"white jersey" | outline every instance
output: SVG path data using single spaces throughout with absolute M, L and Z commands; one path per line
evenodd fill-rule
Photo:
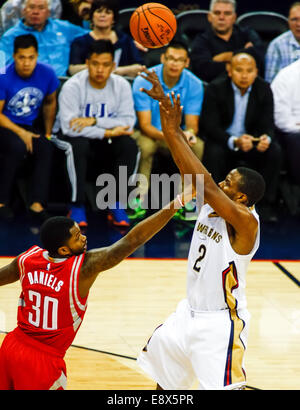
M 245 293 L 246 279 L 246 274 L 248 266 L 259 246 L 260 236 L 260 229 L 258 228 L 256 240 L 252 251 L 246 255 L 239 255 L 232 249 L 228 234 L 225 220 L 217 215 L 210 206 L 207 204 L 202 207 L 195 226 L 191 243 L 188 259 L 187 286 L 187 298 L 191 309 L 195 311 L 214 311 L 226 309 L 241 309 L 246 308 L 246 297 Z M 259 223 L 259 216 L 253 208 L 252 212 Z

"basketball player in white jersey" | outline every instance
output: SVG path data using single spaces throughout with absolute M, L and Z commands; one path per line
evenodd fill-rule
M 265 184 L 262 176 L 255 171 L 247 168 L 238 168 L 231 171 L 224 180 L 217 185 L 207 170 L 190 149 L 180 128 L 181 120 L 180 97 L 172 95 L 172 100 L 163 94 L 163 90 L 155 73 L 145 70 L 142 76 L 153 84 L 152 90 L 141 89 L 155 99 L 159 100 L 163 132 L 173 157 L 182 175 L 193 174 L 195 184 L 197 175 L 204 175 L 204 204 L 201 209 L 194 230 L 188 258 L 187 275 L 187 297 L 179 303 L 176 310 L 161 326 L 156 329 L 138 358 L 138 363 L 157 383 L 157 389 L 189 389 L 197 379 L 200 389 L 245 389 L 246 377 L 243 366 L 245 349 L 247 345 L 248 327 L 250 316 L 247 310 L 245 290 L 247 268 L 259 245 L 259 218 L 253 206 L 264 194 Z

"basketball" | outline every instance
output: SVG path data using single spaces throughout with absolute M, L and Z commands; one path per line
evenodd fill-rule
M 169 8 L 159 3 L 146 3 L 136 9 L 133 13 L 130 19 L 130 31 L 133 38 L 139 43 L 148 48 L 158 48 L 167 45 L 175 35 L 177 27 L 177 22 L 174 14 Z

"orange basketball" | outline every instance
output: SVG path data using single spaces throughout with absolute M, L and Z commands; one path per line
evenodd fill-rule
M 130 30 L 133 38 L 139 43 L 148 48 L 158 48 L 167 45 L 175 35 L 177 27 L 177 22 L 174 14 L 169 8 L 159 3 L 147 3 L 135 9 L 130 19 Z

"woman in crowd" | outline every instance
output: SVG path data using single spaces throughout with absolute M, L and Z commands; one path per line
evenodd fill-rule
M 141 69 L 143 62 L 142 56 L 131 37 L 120 30 L 114 28 L 118 17 L 119 7 L 115 0 L 95 0 L 92 5 L 90 15 L 92 31 L 85 35 L 79 37 L 74 40 L 71 47 L 69 73 L 72 75 L 86 68 L 86 60 L 89 48 L 91 44 L 98 40 L 106 39 L 111 40 L 115 48 L 115 56 L 116 68 L 115 73 L 124 76 L 134 78 Z

